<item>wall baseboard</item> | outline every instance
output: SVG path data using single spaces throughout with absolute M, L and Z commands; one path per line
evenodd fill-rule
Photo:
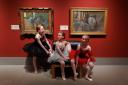
M 109 58 L 105 57 L 103 58 L 96 58 L 96 60 L 95 64 L 98 65 L 128 65 L 128 57 L 126 58 L 127 57 L 115 58 Z M 0 65 L 24 65 L 26 60 L 26 57 L 0 57 Z

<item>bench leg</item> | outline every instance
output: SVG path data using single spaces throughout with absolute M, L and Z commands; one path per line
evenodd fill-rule
M 55 66 L 53 64 L 51 67 L 51 72 L 53 80 L 55 77 Z

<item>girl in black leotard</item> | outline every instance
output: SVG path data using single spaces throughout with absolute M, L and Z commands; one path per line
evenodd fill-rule
M 41 25 L 40 25 L 36 27 L 37 33 L 35 36 L 35 40 L 31 45 L 26 48 L 24 48 L 32 54 L 32 63 L 34 68 L 34 72 L 37 73 L 38 71 L 38 66 L 43 67 L 41 68 L 45 69 L 49 68 L 49 64 L 47 62 L 48 56 L 49 58 L 50 53 L 52 50 L 51 45 L 50 45 L 48 40 L 47 39 L 45 35 L 45 31 L 43 26 Z

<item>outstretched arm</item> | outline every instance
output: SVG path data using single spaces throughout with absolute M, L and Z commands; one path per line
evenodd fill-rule
M 51 52 L 52 52 L 52 48 L 47 38 L 46 37 L 45 35 L 46 42 L 48 45 L 50 49 L 48 50 Z
M 39 45 L 44 49 L 47 54 L 50 53 L 48 51 L 41 42 L 39 38 L 36 38 Z

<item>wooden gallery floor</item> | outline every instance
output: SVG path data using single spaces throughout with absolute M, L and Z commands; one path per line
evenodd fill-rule
M 39 74 L 30 73 L 26 72 L 24 68 L 24 65 L 0 65 L 0 85 L 128 85 L 128 65 L 96 65 L 94 69 L 94 77 L 92 82 L 90 82 L 84 79 L 79 79 L 75 81 L 71 80 L 73 79 L 68 79 L 64 81 L 60 79 L 51 79 L 51 76 L 48 70 L 48 72 L 37 73 Z

